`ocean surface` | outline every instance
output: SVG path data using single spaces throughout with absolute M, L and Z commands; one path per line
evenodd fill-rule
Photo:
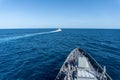
M 54 80 L 60 68 L 68 55 L 69 55 L 70 51 L 77 47 L 79 47 L 85 50 L 96 59 L 97 62 L 102 66 L 106 66 L 107 70 L 107 73 L 111 76 L 113 80 L 120 80 L 120 30 L 110 29 L 109 30 L 105 29 L 64 29 L 60 32 L 50 32 L 56 29 L 1 29 L 0 32 L 0 80 Z

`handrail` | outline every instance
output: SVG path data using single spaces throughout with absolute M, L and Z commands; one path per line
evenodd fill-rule
M 82 49 L 78 48 L 79 49 L 79 51 L 83 51 L 84 52 L 84 56 L 88 57 L 89 60 L 89 59 L 92 65 L 93 65 L 94 69 L 98 70 L 98 72 L 102 73 L 103 72 L 103 69 L 98 63 L 92 56 Z M 112 80 L 111 77 L 106 73 L 105 74 L 107 78 L 107 80 Z M 99 70 L 98 69 L 99 69 Z

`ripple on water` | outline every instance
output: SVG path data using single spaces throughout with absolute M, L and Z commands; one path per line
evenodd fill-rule
M 97 62 L 101 65 L 105 65 L 107 67 L 107 71 L 113 79 L 114 80 L 118 80 L 120 79 L 119 74 L 120 76 L 120 47 L 119 49 L 120 43 L 119 39 L 120 35 L 120 31 L 113 30 L 87 30 L 81 29 L 83 30 L 77 29 L 78 30 L 70 29 L 66 29 L 59 33 L 58 33 L 42 35 L 35 36 L 27 38 L 16 40 L 4 43 L 0 43 L 0 80 L 54 80 L 54 79 L 59 71 L 63 63 L 72 49 L 73 49 L 76 47 L 80 47 L 86 50 L 89 54 L 93 56 Z M 31 33 L 36 32 L 34 33 L 39 32 L 39 29 L 35 30 L 33 29 L 29 30 L 25 29 L 27 30 L 21 30 L 22 32 L 22 34 L 26 34 L 27 32 Z M 8 33 L 14 33 L 14 34 L 19 33 L 20 36 L 21 32 L 18 31 L 20 30 L 10 30 L 11 32 Z M 7 33 L 9 32 L 7 30 L 6 33 Z M 104 34 L 104 35 L 102 34 L 103 32 Z M 112 35 L 112 36 L 110 35 L 111 33 Z M 0 32 L 1 34 L 1 30 Z

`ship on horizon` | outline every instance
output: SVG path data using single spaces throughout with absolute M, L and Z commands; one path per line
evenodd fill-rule
M 61 30 L 63 29 L 59 28 L 55 31 L 63 31 Z

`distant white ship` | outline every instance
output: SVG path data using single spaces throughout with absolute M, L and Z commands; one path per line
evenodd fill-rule
M 60 28 L 59 28 L 55 31 L 59 31 L 58 32 L 63 30 Z

